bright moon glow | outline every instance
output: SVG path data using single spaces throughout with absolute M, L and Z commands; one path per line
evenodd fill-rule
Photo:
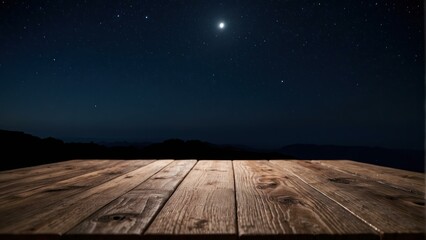
M 224 22 L 220 22 L 219 24 L 219 28 L 222 29 L 226 26 L 225 25 Z

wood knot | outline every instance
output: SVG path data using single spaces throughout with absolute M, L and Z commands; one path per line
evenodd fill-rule
M 261 183 L 256 186 L 258 189 L 262 189 L 275 188 L 279 185 L 278 184 L 277 182 L 270 182 L 268 183 Z
M 225 170 L 214 168 L 210 168 L 208 169 L 207 170 L 207 171 L 220 172 L 228 172 Z
M 120 221 L 125 219 L 126 217 L 127 216 L 123 216 L 117 215 L 118 216 L 113 216 L 112 219 L 115 220 L 119 221 L 120 219 Z
M 32 228 L 28 228 L 27 231 L 33 232 L 37 230 L 37 228 L 35 227 L 30 227 Z
M 191 231 L 193 229 L 202 229 L 207 225 L 208 221 L 209 220 L 203 219 L 193 219 L 195 220 L 193 226 L 191 226 L 187 228 Z
M 200 229 L 200 228 L 204 228 L 204 227 L 208 222 L 207 220 L 203 219 L 199 220 L 197 220 L 194 224 L 195 228 Z
M 158 176 L 159 177 L 154 177 L 153 179 L 157 180 L 168 179 L 165 177 Z
M 397 198 L 393 196 L 386 195 L 385 198 L 389 200 L 397 200 Z
M 301 204 L 301 201 L 291 196 L 279 196 L 278 198 L 277 196 L 277 201 L 282 204 L 287 205 Z
M 129 221 L 137 216 L 137 214 L 133 214 L 123 213 L 121 214 L 120 213 L 116 214 L 104 215 L 96 219 L 100 222 L 104 222 L 121 221 Z
M 347 178 L 329 178 L 328 180 L 332 182 L 344 184 L 349 184 L 354 181 L 352 180 L 354 179 Z
M 218 181 L 209 181 L 205 184 L 208 185 L 214 185 L 218 184 Z

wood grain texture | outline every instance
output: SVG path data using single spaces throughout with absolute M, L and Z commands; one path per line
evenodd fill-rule
M 346 160 L 318 160 L 318 162 L 329 167 L 342 171 L 377 180 L 385 184 L 408 191 L 415 193 L 419 195 L 424 196 L 425 192 L 425 175 L 421 173 L 414 172 L 398 169 L 391 168 L 369 164 Z
M 29 216 L 40 209 L 53 204 L 68 197 L 81 192 L 108 181 L 114 178 L 153 162 L 154 160 L 141 161 L 137 160 L 129 160 L 127 161 L 114 161 L 99 170 L 91 171 L 87 173 L 67 179 L 58 182 L 54 182 L 34 189 L 30 187 L 25 191 L 10 195 L 0 198 L 0 215 L 4 216 L 4 219 L 16 220 L 23 217 Z M 0 229 L 3 224 L 2 219 L 0 219 Z M 34 203 L 37 203 L 37 208 L 34 208 Z
M 293 173 L 302 180 L 310 185 L 322 193 L 340 204 L 364 221 L 380 231 L 383 235 L 383 239 L 424 239 L 425 218 L 424 217 L 424 200 L 421 196 L 388 186 L 381 184 L 376 181 L 359 177 L 359 176 L 334 170 L 314 161 L 303 161 L 273 160 L 271 163 Z
M 213 236 L 222 238 L 227 237 L 236 237 L 236 224 L 235 207 L 234 182 L 232 165 L 232 161 L 220 160 L 219 161 L 211 160 L 206 161 L 200 160 L 173 194 L 149 227 L 145 235 L 156 238 L 172 236 L 189 237 L 187 236 L 204 238 L 209 236 Z
M 106 234 L 121 235 L 122 239 L 128 235 L 141 235 L 176 188 L 191 169 L 196 164 L 197 160 L 176 160 L 141 184 L 135 188 L 111 202 L 106 206 L 102 208 L 68 232 L 70 238 L 73 237 L 77 239 L 81 238 L 83 234 L 96 234 L 105 236 Z
M 57 163 L 0 172 L 0 239 L 203 239 L 241 238 L 282 239 L 425 239 L 424 196 L 423 174 L 348 161 L 306 160 L 283 161 L 275 160 L 267 161 L 187 160 L 147 160 L 74 160 Z
M 53 183 L 72 178 L 85 174 L 99 170 L 111 167 L 125 160 L 86 160 L 84 161 L 74 161 L 62 164 L 64 165 L 55 166 L 55 168 L 47 168 L 51 170 L 51 171 L 40 174 L 34 174 L 34 171 L 29 171 L 25 173 L 24 177 L 0 183 L 0 199 L 8 197 L 11 195 L 29 191 L 45 186 L 52 185 Z M 41 172 L 37 169 L 33 169 L 35 170 Z
M 378 239 L 378 235 L 373 229 L 330 199 L 314 189 L 286 170 L 281 169 L 278 171 L 276 166 L 266 161 L 240 161 L 234 160 L 234 164 L 238 221 L 238 229 L 240 237 L 275 237 L 279 238 L 285 235 L 286 239 L 328 239 L 341 237 L 345 239 Z
M 56 169 L 63 169 L 74 164 L 75 163 L 79 163 L 85 160 L 67 160 L 69 161 L 65 161 L 47 164 L 40 165 L 29 167 L 15 169 L 3 171 L 0 171 L 0 184 L 5 183 L 3 182 L 8 182 L 21 179 L 24 177 L 28 177 L 30 175 L 34 176 L 34 175 L 50 173 L 56 171 Z
M 0 205 L 0 233 L 6 232 L 33 233 L 54 233 L 68 230 L 64 224 L 72 219 L 68 219 L 61 221 L 55 226 L 50 224 L 47 220 L 56 217 L 59 219 L 67 218 L 65 216 L 79 213 L 87 217 L 85 212 L 80 210 L 87 208 L 91 210 L 96 206 L 94 202 L 85 202 L 97 196 L 102 199 L 101 194 L 95 192 L 107 189 L 114 193 L 119 193 L 131 186 L 136 183 L 139 184 L 138 180 L 146 179 L 147 174 L 136 178 L 133 175 L 140 172 L 148 171 L 149 177 L 153 171 L 158 171 L 160 167 L 171 162 L 173 160 L 153 161 L 144 161 L 134 160 L 132 161 L 125 161 L 114 167 L 94 172 L 93 175 L 86 175 L 77 181 L 66 180 L 65 182 L 60 182 L 34 195 L 25 196 L 5 204 Z M 113 184 L 123 179 L 124 177 L 127 181 L 122 181 L 123 188 L 114 190 Z M 108 199 L 108 195 L 106 195 L 104 199 Z M 12 225 L 8 224 L 11 222 L 15 223 Z M 77 208 L 80 204 L 81 209 Z M 124 184 L 128 182 L 129 186 Z M 68 213 L 65 209 L 69 209 Z M 45 214 L 52 214 L 47 216 Z

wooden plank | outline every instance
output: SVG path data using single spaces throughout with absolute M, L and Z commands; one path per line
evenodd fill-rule
M 76 161 L 67 163 L 57 167 L 50 172 L 45 173 L 41 174 L 34 174 L 30 171 L 23 175 L 18 179 L 16 179 L 5 182 L 0 183 L 0 199 L 7 197 L 12 194 L 17 194 L 23 192 L 32 190 L 48 185 L 52 184 L 59 181 L 71 178 L 104 168 L 108 168 L 125 160 L 87 160 L 85 161 Z
M 14 206 L 22 209 L 27 203 L 32 209 L 32 204 L 35 202 L 46 204 L 51 204 L 58 200 L 100 184 L 113 178 L 126 173 L 135 169 L 147 165 L 155 160 L 127 160 L 125 161 L 114 161 L 99 170 L 94 169 L 84 174 L 57 182 L 48 182 L 43 186 L 34 189 L 30 187 L 26 190 L 15 194 L 5 196 L 0 198 L 0 214 L 2 209 L 7 208 L 12 211 Z
M 67 160 L 69 161 L 65 161 L 53 163 L 34 166 L 30 167 L 14 169 L 10 170 L 2 171 L 0 171 L 0 184 L 10 181 L 18 180 L 25 176 L 32 175 L 45 174 L 50 173 L 56 171 L 57 168 L 62 169 L 72 165 L 72 164 L 81 162 L 84 160 Z
M 183 179 L 197 162 L 196 160 L 177 160 L 170 164 L 159 172 L 132 190 L 113 201 L 79 224 L 67 233 L 69 238 L 81 239 L 86 234 L 93 234 L 100 235 L 104 238 L 108 236 L 107 234 L 120 235 L 122 240 L 130 235 L 141 235 L 170 196 Z M 91 238 L 91 235 L 85 237 Z
M 225 238 L 231 238 L 236 237 L 236 222 L 235 207 L 234 184 L 232 162 L 225 160 L 211 160 L 205 161 L 203 160 L 198 162 L 167 202 L 148 229 L 145 236 L 156 238 L 179 237 L 204 238 L 208 237 Z
M 37 234 L 62 234 L 68 231 L 73 227 L 96 211 L 118 197 L 129 191 L 159 171 L 174 160 L 158 160 L 132 171 L 101 184 L 78 194 L 71 196 L 52 205 L 43 207 L 35 206 L 36 211 L 32 211 L 30 215 L 23 212 L 18 213 L 19 216 L 12 215 L 12 220 L 5 218 L 9 221 L 14 223 L 10 225 L 6 224 L 5 220 L 1 219 L 0 229 L 0 233 L 15 233 L 26 234 L 30 233 Z
M 369 164 L 346 160 L 320 160 L 319 162 L 324 165 L 342 171 L 377 180 L 385 184 L 408 191 L 416 193 L 420 195 L 424 196 L 425 192 L 425 174 L 420 173 L 397 169 L 380 166 Z
M 305 183 L 285 169 L 279 169 L 267 161 L 236 161 L 234 163 L 238 220 L 238 229 L 240 237 L 271 237 L 293 239 L 379 239 L 377 232 L 339 205 Z
M 425 235 L 424 201 L 423 197 L 384 185 L 372 180 L 361 178 L 357 176 L 334 170 L 315 162 L 303 161 L 274 160 L 270 162 L 286 170 L 292 171 L 293 174 L 322 193 L 340 204 L 364 221 L 382 233 L 384 239 L 424 239 Z
M 43 209 L 67 198 L 73 195 L 84 191 L 122 175 L 153 162 L 153 160 L 144 161 L 138 160 L 128 160 L 126 161 L 118 162 L 115 166 L 81 175 L 45 186 L 3 198 L 0 199 L 0 221 L 0 231 L 10 222 L 15 222 L 23 221 L 28 217 L 36 214 Z M 34 204 L 38 204 L 36 208 Z

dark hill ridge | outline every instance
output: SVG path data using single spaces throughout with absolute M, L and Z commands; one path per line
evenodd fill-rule
M 158 159 L 162 158 L 183 159 L 331 159 L 346 159 L 379 165 L 403 169 L 420 172 L 424 172 L 424 151 L 418 150 L 404 150 L 368 147 L 354 147 L 344 146 L 299 144 L 286 146 L 275 151 L 258 150 L 241 146 L 229 145 L 218 145 L 196 140 L 185 141 L 177 139 L 167 140 L 161 143 L 147 144 L 121 142 L 107 145 L 92 143 L 65 143 L 60 140 L 52 138 L 41 138 L 20 132 L 0 130 L 0 144 L 2 151 L 2 156 L 0 164 L 0 170 L 4 170 L 72 159 Z
M 185 141 L 177 139 L 168 140 L 161 143 L 152 144 L 144 147 L 136 146 L 105 146 L 94 143 L 64 143 L 63 141 L 52 138 L 47 138 L 43 139 L 21 132 L 0 130 L 0 145 L 2 149 L 2 154 L 0 170 L 12 169 L 72 159 L 158 159 L 162 158 L 185 159 L 290 159 L 295 157 L 276 152 L 260 152 L 245 150 L 230 146 L 222 146 L 196 140 Z

